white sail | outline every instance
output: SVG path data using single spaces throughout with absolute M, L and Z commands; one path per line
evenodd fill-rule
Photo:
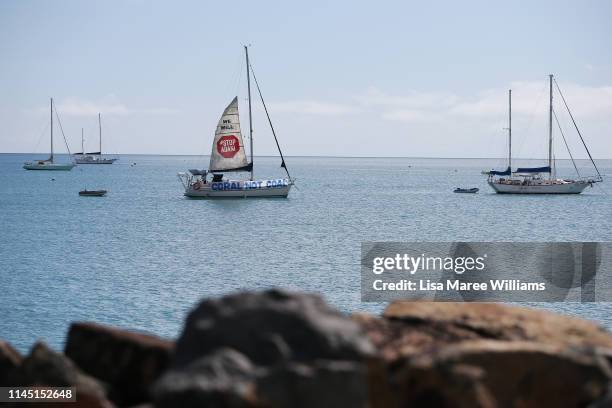
M 231 103 L 226 108 L 218 123 L 212 147 L 212 151 L 210 160 L 209 171 L 246 171 L 250 170 L 246 155 L 240 126 L 238 104 L 238 100 L 236 96 Z

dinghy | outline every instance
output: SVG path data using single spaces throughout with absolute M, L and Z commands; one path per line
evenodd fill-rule
M 193 169 L 177 174 L 185 190 L 184 195 L 188 197 L 201 198 L 238 198 L 261 197 L 287 197 L 294 182 L 290 176 L 257 80 L 249 62 L 248 49 L 245 45 L 248 96 L 250 160 L 248 160 L 242 136 L 239 112 L 238 100 L 236 96 L 225 109 L 218 123 L 212 145 L 212 150 L 208 170 Z M 285 171 L 288 177 L 258 180 L 254 179 L 253 146 L 253 139 L 251 97 L 251 91 L 250 87 L 251 75 L 253 75 L 257 89 L 281 158 L 281 166 Z M 250 178 L 229 178 L 224 174 L 250 172 Z
M 454 191 L 454 193 L 476 193 L 480 190 L 477 188 L 456 188 Z
M 90 190 L 84 189 L 86 190 L 79 191 L 79 195 L 82 196 L 88 196 L 101 197 L 106 195 L 107 191 L 105 190 Z

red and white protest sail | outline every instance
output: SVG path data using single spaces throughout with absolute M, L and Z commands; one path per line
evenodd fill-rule
M 242 136 L 239 117 L 238 100 L 236 96 L 231 103 L 226 107 L 218 123 L 212 147 L 212 151 L 210 159 L 209 171 L 213 172 L 230 171 L 250 171 L 253 163 L 248 163 Z

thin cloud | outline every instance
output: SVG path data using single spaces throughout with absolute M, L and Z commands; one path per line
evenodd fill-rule
M 111 115 L 126 115 L 130 113 L 130 111 L 124 104 L 118 103 L 110 103 L 86 101 L 82 100 L 69 99 L 58 103 L 56 105 L 57 110 L 63 115 L 72 116 L 89 116 L 96 115 L 101 112 Z
M 56 109 L 61 115 L 70 116 L 92 116 L 101 113 L 107 115 L 116 115 L 121 116 L 137 114 L 164 115 L 177 113 L 178 110 L 166 107 L 142 108 L 131 108 L 118 101 L 117 98 L 111 95 L 98 101 L 85 100 L 76 98 L 68 98 L 61 100 L 55 102 Z M 38 113 L 48 111 L 49 107 L 40 107 L 33 110 Z
M 382 118 L 386 120 L 406 122 L 417 122 L 430 121 L 434 119 L 431 113 L 421 110 L 415 110 L 406 109 L 402 110 L 394 110 L 382 113 Z
M 157 114 L 161 115 L 174 114 L 179 112 L 179 110 L 171 108 L 161 107 L 159 108 L 141 109 L 137 110 L 133 110 L 130 112 L 134 113 L 147 114 L 152 114 L 156 115 Z
M 271 110 L 278 112 L 313 115 L 335 116 L 353 114 L 361 112 L 360 107 L 345 104 L 316 101 L 287 101 L 289 102 L 272 103 L 270 106 Z
M 405 95 L 394 95 L 388 94 L 375 87 L 369 87 L 364 94 L 356 98 L 361 105 L 371 107 L 390 107 L 394 109 L 427 109 L 446 107 L 451 106 L 459 101 L 459 97 L 453 94 L 447 93 L 410 91 Z
M 366 107 L 373 113 L 377 113 L 385 120 L 412 122 L 421 122 L 429 120 L 437 120 L 488 119 L 504 116 L 508 109 L 508 88 L 513 90 L 513 114 L 520 116 L 540 115 L 547 111 L 548 87 L 546 81 L 515 81 L 508 86 L 484 90 L 473 95 L 461 97 L 448 93 L 420 92 L 412 91 L 405 95 L 389 95 L 375 88 L 369 88 L 364 95 L 357 98 L 358 103 Z M 571 83 L 562 84 L 562 90 L 573 111 L 581 117 L 588 118 L 605 118 L 612 115 L 612 86 L 589 87 Z M 555 105 L 558 110 L 564 109 L 561 100 L 555 88 Z
M 465 121 L 482 119 L 488 121 L 506 117 L 508 109 L 508 89 L 513 89 L 513 113 L 517 118 L 522 117 L 542 116 L 547 111 L 548 87 L 547 81 L 515 81 L 504 87 L 491 88 L 463 96 L 447 92 L 432 92 L 411 90 L 403 94 L 391 94 L 374 87 L 370 87 L 347 103 L 310 100 L 278 102 L 270 104 L 271 111 L 276 112 L 304 115 L 337 116 L 360 114 L 391 121 L 414 123 L 452 121 Z M 612 115 L 612 86 L 590 87 L 570 83 L 562 85 L 563 92 L 575 113 L 582 117 L 588 118 L 597 117 L 604 118 Z M 558 93 L 555 97 L 557 110 L 563 110 Z
M 571 109 L 581 117 L 590 118 L 608 116 L 612 114 L 612 86 L 591 87 L 569 83 L 565 84 L 561 83 L 562 91 Z M 449 109 L 449 113 L 460 116 L 483 117 L 498 116 L 508 110 L 507 89 L 497 88 L 481 92 L 476 98 L 463 100 Z M 514 114 L 525 115 L 541 114 L 548 109 L 548 85 L 542 81 L 524 81 L 511 83 L 508 89 L 512 89 Z M 555 106 L 557 110 L 563 110 L 561 99 L 555 86 L 554 93 Z

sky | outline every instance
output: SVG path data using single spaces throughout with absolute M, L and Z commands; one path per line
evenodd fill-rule
M 447 157 L 504 157 L 507 153 L 508 88 L 513 90 L 513 155 L 517 157 L 545 157 L 547 142 L 548 74 L 554 74 L 583 134 L 596 159 L 612 157 L 612 1 L 396 1 L 275 2 L 265 1 L 204 2 L 200 1 L 53 1 L 1 0 L 0 11 L 0 152 L 47 152 L 49 140 L 49 98 L 53 96 L 71 151 L 80 151 L 81 132 L 84 128 L 86 150 L 97 150 L 97 112 L 102 114 L 105 152 L 129 154 L 209 154 L 218 118 L 227 104 L 238 94 L 244 129 L 247 122 L 244 44 L 250 44 L 250 57 L 285 155 Z M 254 88 L 253 107 L 255 155 L 275 155 L 275 145 Z M 575 157 L 586 157 L 557 93 L 554 107 Z M 555 128 L 555 156 L 568 157 L 558 132 Z M 65 151 L 58 141 L 56 150 Z

